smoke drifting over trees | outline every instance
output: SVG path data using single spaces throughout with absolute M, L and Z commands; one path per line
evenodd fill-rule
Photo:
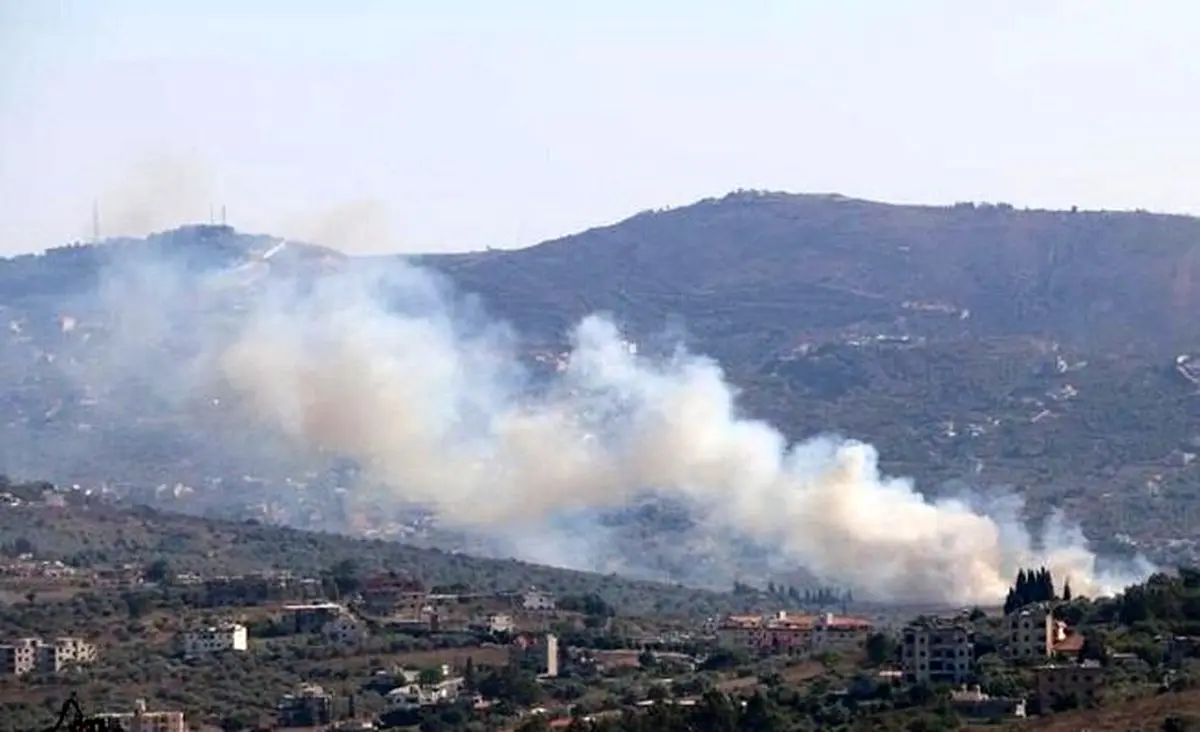
M 879 474 L 876 451 L 868 444 L 831 435 L 792 444 L 771 425 L 744 417 L 718 363 L 680 347 L 662 359 L 631 354 L 617 325 L 601 315 L 588 316 L 575 326 L 563 368 L 546 384 L 522 367 L 517 334 L 487 318 L 430 273 L 403 264 L 345 261 L 333 270 L 243 277 L 254 268 L 195 275 L 172 259 L 143 254 L 123 257 L 105 274 L 101 288 L 111 350 L 126 357 L 106 362 L 104 374 L 77 372 L 74 377 L 92 381 L 117 374 L 181 409 L 219 399 L 236 407 L 244 419 L 283 435 L 295 450 L 351 457 L 365 469 L 349 499 L 380 512 L 416 504 L 433 512 L 441 524 L 506 540 L 523 557 L 592 569 L 608 537 L 588 512 L 631 505 L 654 495 L 683 503 L 693 515 L 690 540 L 722 547 L 733 537 L 767 547 L 780 565 L 802 567 L 852 590 L 860 598 L 998 604 L 1020 567 L 1043 566 L 1084 594 L 1099 593 L 1128 578 L 1102 576 L 1081 534 L 1052 517 L 1038 542 L 1024 529 L 1011 502 L 981 506 L 977 500 L 926 500 L 908 480 Z M 189 345 L 171 358 L 127 348 L 167 333 Z

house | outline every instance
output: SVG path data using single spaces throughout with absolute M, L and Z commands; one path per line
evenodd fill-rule
M 951 691 L 950 706 L 957 714 L 970 719 L 997 721 L 1007 718 L 1026 718 L 1026 703 L 1024 699 L 992 697 L 982 692 L 981 688 L 977 685 L 970 688 L 964 686 L 960 689 Z
M 524 610 L 531 611 L 552 611 L 556 609 L 556 601 L 554 597 L 547 593 L 535 590 L 531 590 L 521 594 L 521 606 Z
M 1044 659 L 1052 655 L 1056 644 L 1066 639 L 1065 625 L 1053 617 L 1051 606 L 1045 602 L 1021 608 L 1005 617 L 1004 623 L 1005 633 L 1004 656 L 1009 660 Z
M 423 678 L 422 672 L 410 669 L 404 669 L 400 673 L 403 683 L 389 691 L 385 696 L 390 709 L 417 709 L 456 701 L 461 693 L 465 682 L 464 678 L 452 676 L 449 666 L 444 665 L 439 669 L 441 678 L 436 681 Z
M 96 719 L 105 721 L 110 720 L 117 722 L 125 732 L 187 732 L 183 711 L 148 711 L 145 700 L 140 699 L 136 701 L 134 709 L 128 712 L 104 713 L 95 715 Z
M 1039 706 L 1042 713 L 1069 699 L 1084 703 L 1096 701 L 1105 683 L 1105 673 L 1103 668 L 1097 661 L 1086 661 L 1079 664 L 1049 664 L 1039 667 L 1036 671 L 1036 684 Z
M 343 614 L 331 620 L 323 626 L 321 632 L 330 642 L 340 646 L 354 646 L 360 644 L 368 636 L 368 629 L 363 622 L 348 614 Z
M 860 618 L 838 617 L 831 614 L 816 615 L 793 615 L 781 611 L 772 616 L 729 616 L 717 626 L 716 635 L 719 646 L 726 648 L 773 653 L 807 653 L 831 651 L 845 651 L 864 647 L 873 627 L 870 622 Z
M 974 655 L 971 624 L 964 618 L 924 618 L 916 621 L 905 627 L 901 634 L 901 661 L 907 683 L 944 683 L 960 685 L 969 681 L 973 671 Z
M 1200 657 L 1200 637 L 1192 636 L 1171 636 L 1163 640 L 1164 652 L 1164 658 L 1167 665 L 1173 668 L 1179 668 L 1183 666 L 1187 659 Z
M 872 623 L 864 619 L 848 617 L 838 617 L 830 613 L 816 617 L 811 638 L 811 648 L 814 653 L 831 652 L 850 652 L 865 648 L 867 640 L 873 629 Z
M 423 584 L 416 580 L 393 573 L 376 574 L 365 580 L 360 594 L 363 608 L 366 612 L 379 615 L 390 615 L 397 614 L 409 616 L 416 614 L 427 605 L 427 592 Z
M 248 635 L 246 626 L 238 623 L 224 623 L 218 625 L 182 633 L 180 637 L 180 643 L 185 656 L 192 657 L 229 651 L 238 652 L 248 651 Z
M 319 631 L 331 621 L 342 615 L 345 611 L 342 605 L 330 602 L 298 604 L 284 605 L 283 610 L 289 617 L 293 632 L 300 634 Z
M 490 614 L 479 617 L 472 621 L 471 626 L 489 633 L 512 633 L 515 629 L 515 623 L 512 616 L 507 614 Z
M 317 684 L 302 684 L 295 693 L 286 695 L 279 699 L 276 706 L 279 727 L 312 727 L 331 724 L 334 719 L 334 708 L 333 697 Z
M 97 657 L 97 647 L 78 638 L 66 637 L 57 638 L 50 642 L 34 637 L 19 640 L 12 644 L 0 646 L 0 674 L 20 676 L 36 671 L 46 673 L 57 673 L 67 668 L 93 663 Z

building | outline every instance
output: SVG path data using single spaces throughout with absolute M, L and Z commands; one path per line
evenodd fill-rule
M 521 608 L 528 611 L 552 611 L 556 609 L 556 600 L 552 595 L 534 589 L 526 592 L 521 595 Z
M 1049 664 L 1038 668 L 1036 672 L 1036 682 L 1039 710 L 1044 713 L 1069 700 L 1081 703 L 1090 703 L 1096 701 L 1105 683 L 1104 670 L 1098 662 L 1086 661 L 1081 664 Z
M 364 581 L 360 594 L 363 610 L 372 614 L 413 616 L 419 613 L 427 604 L 428 593 L 423 584 L 416 580 L 393 573 L 386 573 L 372 576 Z
M 190 657 L 230 651 L 237 652 L 244 652 L 248 650 L 248 635 L 246 626 L 238 623 L 225 623 L 218 625 L 183 633 L 181 637 L 181 644 L 184 655 Z
M 477 618 L 470 624 L 474 627 L 489 633 L 510 633 L 514 631 L 516 626 L 512 616 L 507 614 L 489 614 Z
M 815 615 L 793 615 L 781 611 L 771 616 L 729 616 L 719 623 L 716 630 L 718 644 L 723 648 L 765 653 L 818 653 L 828 651 L 847 651 L 864 647 L 873 627 L 869 621 L 860 618 L 840 617 L 831 614 Z
M 197 600 L 207 606 L 236 606 L 269 602 L 298 601 L 321 596 L 321 583 L 318 579 L 297 577 L 287 572 L 264 572 L 245 575 L 204 578 L 200 580 Z
M 331 724 L 334 720 L 334 698 L 320 686 L 315 684 L 302 684 L 295 693 L 286 695 L 279 699 L 276 706 L 278 725 L 283 728 L 298 727 L 312 727 Z
M 13 643 L 0 646 L 0 674 L 22 676 L 35 670 L 37 663 L 37 649 L 41 641 L 36 638 L 24 638 Z
M 187 732 L 183 712 L 177 711 L 147 711 L 145 700 L 139 699 L 135 704 L 134 710 L 129 712 L 105 713 L 95 715 L 97 719 L 117 721 L 126 732 Z
M 93 663 L 97 657 L 97 649 L 95 645 L 78 638 L 60 637 L 49 643 L 39 638 L 24 638 L 12 644 L 0 646 L 0 674 L 20 676 L 33 672 L 50 673 L 57 673 L 71 667 Z
M 873 624 L 865 619 L 848 617 L 838 617 L 829 613 L 816 617 L 811 638 L 811 650 L 816 653 L 829 652 L 850 652 L 864 649 L 868 638 L 873 631 Z
M 1016 698 L 992 697 L 982 692 L 981 688 L 977 685 L 970 688 L 963 688 L 951 691 L 950 706 L 958 714 L 966 718 L 991 721 L 998 721 L 1008 718 L 1025 718 L 1027 710 L 1025 700 Z
M 443 665 L 439 670 L 439 678 L 435 681 L 431 679 L 422 680 L 423 672 L 411 669 L 405 669 L 400 672 L 403 683 L 389 691 L 385 696 L 390 709 L 415 709 L 423 707 L 435 706 L 456 701 L 462 692 L 465 681 L 462 677 L 452 676 L 449 665 Z
M 1173 636 L 1163 639 L 1164 653 L 1164 660 L 1170 668 L 1181 668 L 1185 663 L 1187 659 L 1200 657 L 1200 637 L 1190 636 Z
M 1053 655 L 1055 645 L 1066 638 L 1065 625 L 1054 618 L 1049 604 L 1037 604 L 1024 607 L 1005 617 L 1005 636 L 1004 655 L 1008 660 L 1045 659 Z
M 354 646 L 363 642 L 368 635 L 368 629 L 363 622 L 348 614 L 343 614 L 329 621 L 322 627 L 321 632 L 331 643 L 342 646 Z
M 297 604 L 285 605 L 283 610 L 290 620 L 289 624 L 293 632 L 300 634 L 320 631 L 331 621 L 342 615 L 345 611 L 342 605 L 325 601 L 324 603 Z
M 974 651 L 971 625 L 964 619 L 921 619 L 905 627 L 901 635 L 901 661 L 907 683 L 944 683 L 958 685 L 966 683 L 972 678 L 974 660 Z
M 552 634 L 545 635 L 545 677 L 552 678 L 557 677 L 559 672 L 559 648 L 557 635 Z

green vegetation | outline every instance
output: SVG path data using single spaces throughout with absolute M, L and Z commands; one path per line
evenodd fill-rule
M 160 579 L 168 572 L 213 575 L 287 569 L 303 576 L 318 577 L 340 567 L 343 571 L 334 573 L 340 595 L 354 591 L 357 573 L 398 570 L 423 582 L 426 587 L 460 585 L 480 591 L 513 591 L 534 588 L 580 600 L 583 611 L 598 605 L 629 614 L 707 616 L 751 605 L 751 600 L 726 594 L 605 575 L 565 570 L 510 560 L 485 559 L 379 540 L 368 540 L 261 524 L 256 521 L 223 521 L 162 512 L 144 507 L 124 508 L 67 493 L 73 504 L 62 510 L 33 504 L 0 510 L 0 536 L 6 537 L 7 554 L 34 553 L 41 559 L 59 560 L 80 569 L 134 565 L 147 571 L 149 580 Z M 25 484 L 10 489 L 39 502 L 48 484 Z
M 1029 569 L 1023 569 L 1019 570 L 1016 581 L 1007 594 L 1003 609 L 1006 616 L 1028 605 L 1055 601 L 1059 599 L 1056 593 L 1053 579 L 1049 570 L 1043 567 L 1037 570 Z M 1066 595 L 1064 599 L 1069 600 L 1069 588 L 1065 588 Z

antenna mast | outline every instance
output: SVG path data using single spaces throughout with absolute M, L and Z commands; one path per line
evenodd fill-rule
M 93 203 L 92 230 L 92 242 L 95 243 L 99 242 L 100 238 L 100 217 L 98 200 L 94 199 Z

